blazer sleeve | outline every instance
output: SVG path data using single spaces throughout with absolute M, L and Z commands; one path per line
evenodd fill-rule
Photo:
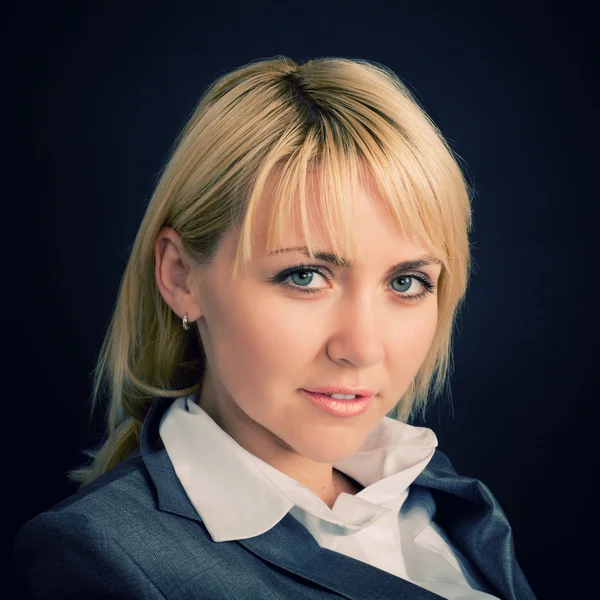
M 69 511 L 48 511 L 38 515 L 26 523 L 17 534 L 13 548 L 17 582 L 24 597 L 33 600 L 109 599 L 164 600 L 164 596 L 152 582 L 137 563 L 131 558 L 115 540 L 85 515 Z

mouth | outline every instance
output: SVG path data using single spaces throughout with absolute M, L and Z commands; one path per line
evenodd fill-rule
M 368 409 L 372 402 L 373 396 L 329 394 L 313 392 L 303 389 L 302 390 L 312 404 L 329 414 L 344 417 L 356 416 L 362 413 Z
M 305 391 L 312 393 L 330 396 L 342 400 L 348 400 L 360 398 L 369 398 L 377 395 L 374 391 L 368 388 L 353 388 L 345 386 L 331 385 L 309 388 L 304 388 Z

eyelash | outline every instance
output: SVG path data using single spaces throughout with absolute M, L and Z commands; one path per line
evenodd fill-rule
M 314 272 L 322 276 L 329 282 L 331 279 L 318 265 L 310 265 L 300 264 L 285 270 L 269 280 L 288 289 L 300 291 L 302 293 L 313 294 L 323 292 L 322 288 L 306 288 L 287 282 L 288 277 L 298 272 Z M 428 279 L 425 275 L 413 273 L 405 273 L 393 278 L 392 280 L 404 277 L 409 277 L 417 280 L 424 286 L 424 290 L 420 294 L 404 295 L 398 292 L 396 293 L 405 300 L 411 301 L 417 301 L 434 292 L 436 285 Z

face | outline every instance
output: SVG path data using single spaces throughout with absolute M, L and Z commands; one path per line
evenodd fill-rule
M 356 264 L 352 270 L 310 257 L 298 251 L 265 255 L 267 213 L 259 211 L 251 265 L 229 284 L 230 269 L 234 259 L 238 235 L 232 232 L 225 237 L 198 294 L 198 325 L 207 357 L 207 369 L 198 403 L 243 447 L 281 470 L 299 479 L 317 465 L 328 465 L 355 452 L 375 425 L 393 408 L 414 378 L 430 347 L 437 321 L 437 298 L 420 279 L 436 284 L 442 267 L 435 263 L 385 276 L 395 264 L 427 255 L 427 250 L 402 236 L 371 185 L 348 200 L 355 206 L 352 227 Z M 302 390 L 331 384 L 371 388 L 376 394 L 367 411 L 353 417 L 341 417 L 328 414 L 311 403 Z M 285 237 L 285 249 L 306 245 L 300 229 L 290 228 Z M 302 263 L 316 267 L 320 272 L 297 271 L 286 276 L 281 273 Z M 323 232 L 316 232 L 316 248 L 331 252 Z M 266 207 L 271 187 L 265 189 Z M 315 196 L 310 198 L 310 210 L 315 206 Z

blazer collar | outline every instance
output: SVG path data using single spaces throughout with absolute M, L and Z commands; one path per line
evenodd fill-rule
M 494 588 L 497 595 L 508 600 L 536 600 L 516 560 L 511 528 L 503 511 L 487 487 L 478 480 L 457 475 L 446 455 L 437 449 L 428 465 L 412 484 L 429 488 L 436 503 L 436 521 L 451 537 L 458 548 L 468 556 Z M 278 524 L 264 534 L 251 538 L 236 541 L 264 560 L 353 600 L 363 600 L 373 597 L 383 600 L 395 600 L 400 597 L 412 600 L 434 600 L 440 596 L 384 571 L 350 557 L 320 547 L 310 533 L 288 513 Z M 190 501 L 174 470 L 159 434 L 159 427 L 162 417 L 175 398 L 161 398 L 153 402 L 145 419 L 141 434 L 140 453 L 156 489 L 159 510 L 202 523 L 202 519 Z M 372 586 L 377 580 L 377 590 Z

